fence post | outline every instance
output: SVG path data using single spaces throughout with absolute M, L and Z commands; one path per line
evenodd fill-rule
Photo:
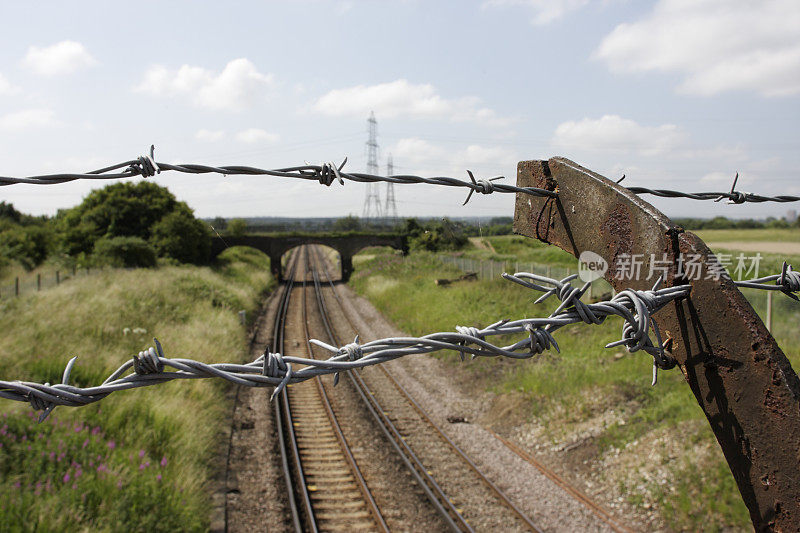
M 514 231 L 555 245 L 576 256 L 586 250 L 594 250 L 611 266 L 622 253 L 661 254 L 666 252 L 671 265 L 663 285 L 691 284 L 691 296 L 664 307 L 655 318 L 671 356 L 709 422 L 739 489 L 756 531 L 796 530 L 800 514 L 800 486 L 795 479 L 800 468 L 800 409 L 800 380 L 783 352 L 731 279 L 683 279 L 678 276 L 681 255 L 696 254 L 708 270 L 712 253 L 699 237 L 681 229 L 655 208 L 623 186 L 562 158 L 553 158 L 547 161 L 523 161 L 518 165 L 516 186 L 557 190 L 558 199 L 532 196 L 516 203 Z M 617 290 L 651 290 L 652 281 L 647 279 L 619 280 L 606 270 L 605 279 Z
M 19 287 L 20 289 L 19 276 L 15 277 L 15 296 L 19 296 Z
M 771 332 L 772 328 L 772 317 L 773 295 L 773 291 L 767 291 L 766 318 L 766 326 L 767 330 Z
M 41 289 L 41 273 L 37 273 L 37 291 L 40 291 Z
M 59 285 L 60 283 L 60 272 L 57 270 L 55 274 L 56 278 L 56 285 Z
M 72 271 L 73 279 L 76 275 L 76 266 L 74 265 L 73 264 Z

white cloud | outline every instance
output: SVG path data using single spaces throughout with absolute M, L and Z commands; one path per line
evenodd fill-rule
M 260 73 L 252 62 L 245 58 L 231 60 L 219 74 L 201 67 L 185 65 L 176 70 L 171 70 L 158 64 L 147 70 L 142 82 L 133 90 L 158 97 L 188 97 L 194 105 L 210 109 L 233 110 L 241 110 L 251 107 L 259 101 L 265 98 L 266 91 L 273 85 L 273 75 Z
M 270 133 L 262 129 L 254 128 L 250 128 L 236 133 L 236 139 L 240 142 L 248 144 L 265 143 L 274 143 L 279 141 L 280 137 L 276 134 Z
M 534 25 L 541 26 L 551 23 L 561 18 L 570 12 L 575 11 L 589 4 L 590 0 L 489 0 L 484 3 L 484 7 L 507 6 L 509 5 L 514 6 L 521 5 L 530 8 L 534 13 L 533 17 L 531 21 Z
M 225 136 L 225 132 L 222 130 L 215 130 L 201 129 L 196 132 L 195 137 L 198 140 L 205 142 L 212 142 L 221 140 Z
M 469 145 L 463 148 L 455 150 L 417 138 L 404 138 L 399 140 L 388 150 L 392 155 L 395 162 L 402 162 L 403 167 L 416 169 L 413 171 L 428 174 L 443 172 L 463 175 L 466 180 L 465 169 L 493 169 L 496 173 L 497 169 L 515 165 L 518 159 L 515 153 L 507 148 L 477 145 Z
M 631 120 L 615 115 L 605 115 L 599 119 L 585 118 L 579 121 L 569 121 L 561 123 L 555 130 L 552 140 L 552 145 L 565 150 L 584 150 L 630 152 L 648 156 L 658 155 L 677 149 L 683 142 L 686 136 L 677 126 L 670 124 L 655 126 L 643 126 Z
M 21 90 L 19 88 L 13 85 L 0 73 L 0 96 L 6 96 L 16 94 Z
M 367 86 L 363 85 L 333 90 L 319 98 L 314 104 L 314 109 L 329 116 L 346 116 L 365 117 L 371 110 L 382 118 L 408 117 L 425 118 L 443 118 L 455 121 L 470 121 L 502 125 L 509 121 L 499 118 L 493 110 L 480 106 L 480 98 L 470 96 L 453 99 L 447 99 L 440 96 L 431 84 L 413 84 L 404 79 L 391 82 Z
M 729 189 L 734 179 L 734 175 L 719 171 L 713 171 L 702 176 L 699 181 L 703 183 L 712 183 L 718 185 L 720 189 Z M 737 186 L 749 180 L 749 178 L 741 177 L 737 181 Z
M 60 123 L 55 119 L 54 111 L 47 109 L 28 109 L 6 114 L 0 117 L 0 131 L 13 132 L 51 127 L 56 126 Z
M 22 62 L 25 67 L 42 76 L 52 76 L 64 74 L 70 74 L 80 70 L 94 66 L 98 63 L 80 42 L 65 40 L 47 47 L 30 46 Z
M 731 90 L 749 90 L 768 96 L 786 96 L 800 93 L 800 3 L 795 0 L 734 1 L 726 0 L 660 0 L 649 15 L 638 21 L 619 25 L 605 37 L 596 51 L 594 56 L 606 62 L 611 70 L 617 72 L 675 72 L 685 77 L 677 89 L 686 94 L 712 95 Z

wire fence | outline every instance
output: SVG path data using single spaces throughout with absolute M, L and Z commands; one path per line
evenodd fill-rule
M 527 261 L 509 260 L 500 261 L 488 259 L 477 259 L 468 257 L 439 254 L 438 257 L 444 264 L 452 266 L 466 273 L 474 273 L 478 279 L 487 280 L 496 280 L 505 272 L 528 272 L 549 278 L 564 279 L 571 275 L 577 274 L 577 269 L 560 266 Z M 614 291 L 610 284 L 603 279 L 598 279 L 587 289 L 587 295 L 590 300 L 595 296 L 602 297 L 613 295 Z
M 97 274 L 103 271 L 103 268 L 93 267 L 82 268 L 72 267 L 73 268 L 43 269 L 8 278 L 4 281 L 0 283 L 0 300 L 26 295 L 48 289 L 75 278 L 84 277 Z

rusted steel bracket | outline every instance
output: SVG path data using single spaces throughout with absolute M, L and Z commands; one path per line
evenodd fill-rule
M 618 280 L 615 274 L 626 257 L 640 253 L 649 262 L 652 253 L 659 262 L 666 257 L 667 273 L 664 286 L 692 284 L 691 297 L 669 305 L 655 315 L 667 351 L 675 360 L 715 433 L 757 530 L 796 531 L 800 526 L 800 381 L 780 348 L 744 296 L 729 279 L 705 279 L 709 268 L 720 267 L 702 239 L 678 227 L 654 207 L 612 181 L 561 157 L 544 161 L 523 161 L 518 164 L 517 187 L 539 187 L 558 192 L 558 199 L 516 194 L 514 232 L 556 245 L 578 257 L 583 251 L 592 251 L 603 257 L 610 266 L 604 277 L 618 290 L 629 288 L 644 290 L 652 288 L 654 279 L 647 279 L 646 264 L 639 279 Z M 679 257 L 696 255 L 702 259 L 701 279 L 692 279 L 679 269 Z

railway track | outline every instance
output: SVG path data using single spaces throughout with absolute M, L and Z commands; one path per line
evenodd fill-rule
M 363 478 L 331 407 L 327 394 L 318 377 L 308 381 L 291 385 L 280 394 L 275 404 L 279 446 L 293 526 L 296 531 L 389 531 L 386 524 Z M 307 292 L 308 248 L 303 248 L 292 257 L 273 331 L 273 347 L 285 354 L 287 346 L 305 344 L 307 356 L 314 357 L 309 342 Z M 291 323 L 295 326 L 291 330 L 286 326 Z
M 370 413 L 428 497 L 450 527 L 455 531 L 473 531 L 476 527 L 482 530 L 502 528 L 507 531 L 540 530 L 532 520 L 522 512 L 432 420 L 389 371 L 382 367 L 379 372 L 346 372 L 347 376 Z M 312 271 L 316 296 L 329 343 L 336 345 L 343 344 L 332 323 L 327 303 L 331 301 L 339 308 L 335 315 L 345 320 L 350 334 L 355 334 L 356 329 L 345 310 L 323 259 L 315 248 L 311 248 L 311 260 L 316 266 Z M 320 274 L 324 275 L 328 291 L 323 290 Z M 326 298 L 324 292 L 330 293 L 334 298 Z M 387 389 L 393 389 L 395 394 L 387 394 Z

